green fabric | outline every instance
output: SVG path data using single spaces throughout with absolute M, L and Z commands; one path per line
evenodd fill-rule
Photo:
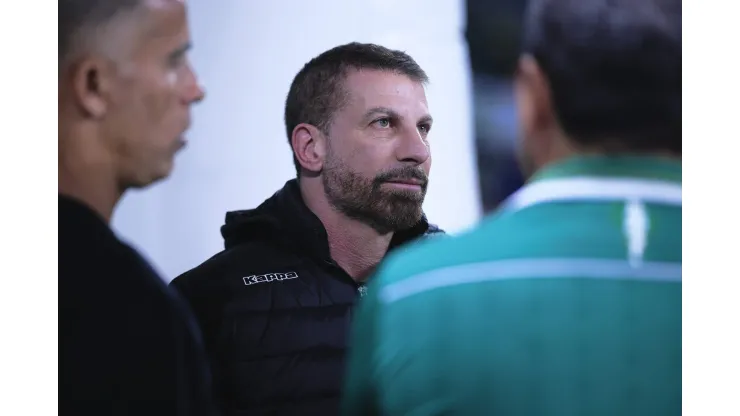
M 501 212 L 485 220 L 479 227 L 461 236 L 428 241 L 400 251 L 384 262 L 357 309 L 342 412 L 346 415 L 380 414 L 387 415 L 681 415 L 681 283 L 680 278 L 682 222 L 681 205 L 645 204 L 649 227 L 640 265 L 627 263 L 629 252 L 624 230 L 626 201 L 581 201 L 538 204 L 516 212 Z M 589 157 L 570 160 L 545 170 L 533 182 L 581 176 L 662 180 L 681 185 L 681 162 L 635 157 Z M 440 279 L 465 279 L 483 277 L 479 282 L 444 285 L 397 298 L 389 297 L 398 287 L 420 285 Z M 557 273 L 562 264 L 595 270 L 594 276 L 605 273 L 609 278 Z M 500 278 L 485 280 L 487 271 L 504 274 Z M 677 280 L 664 277 L 678 270 Z

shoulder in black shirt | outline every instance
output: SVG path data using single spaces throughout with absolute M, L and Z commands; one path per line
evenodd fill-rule
M 96 213 L 79 201 L 59 195 L 59 372 L 60 415 L 212 415 L 210 377 L 198 330 L 187 307 L 135 250 L 120 241 L 106 223 Z

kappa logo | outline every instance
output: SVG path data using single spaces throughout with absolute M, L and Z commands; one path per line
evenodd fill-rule
M 261 275 L 254 275 L 246 277 L 243 277 L 244 285 L 251 285 L 259 283 L 278 281 L 281 281 L 289 279 L 294 279 L 298 277 L 298 274 L 294 272 L 288 272 L 284 273 L 272 273 Z

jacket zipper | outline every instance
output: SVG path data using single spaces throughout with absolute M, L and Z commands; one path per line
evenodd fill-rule
M 365 284 L 357 282 L 353 279 L 338 265 L 334 261 L 325 260 L 326 264 L 333 268 L 334 268 L 341 272 L 345 279 L 351 281 L 355 286 L 360 297 L 364 297 L 367 293 L 367 288 Z

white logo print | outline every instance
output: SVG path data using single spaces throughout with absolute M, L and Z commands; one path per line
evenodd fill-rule
M 638 267 L 642 264 L 644 255 L 648 242 L 648 235 L 650 227 L 650 220 L 644 204 L 636 198 L 628 202 L 625 207 L 624 220 L 624 232 L 627 239 L 628 260 L 631 266 Z
M 298 277 L 298 274 L 294 272 L 288 272 L 284 273 L 272 273 L 261 275 L 254 275 L 246 277 L 243 277 L 244 285 L 250 285 L 260 283 L 277 281 L 281 281 L 289 279 L 294 279 Z
M 360 296 L 360 297 L 364 297 L 367 293 L 367 287 L 363 285 L 358 287 L 358 292 Z

